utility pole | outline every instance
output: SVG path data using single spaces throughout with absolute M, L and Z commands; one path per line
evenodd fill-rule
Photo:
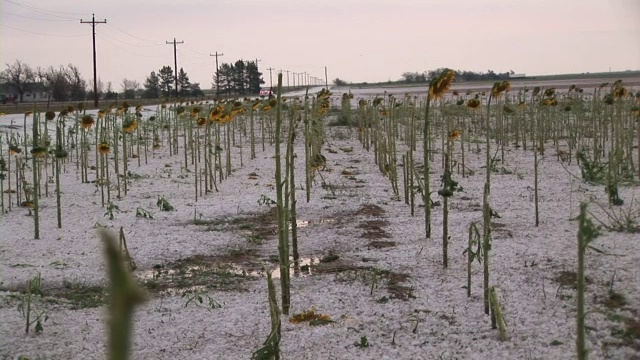
M 272 90 L 272 70 L 276 70 L 271 67 L 270 67 L 266 70 L 269 70 L 270 76 L 270 87 Z
M 285 71 L 287 74 L 287 88 L 289 88 L 289 72 L 290 72 L 289 70 L 285 70 Z
M 324 67 L 325 73 L 325 86 L 327 90 L 328 88 L 328 79 L 327 72 L 327 68 L 326 66 Z
M 225 55 L 222 53 L 218 54 L 216 50 L 215 54 L 210 54 L 210 56 L 215 56 L 216 60 L 216 99 L 220 98 L 219 97 L 219 81 L 218 62 L 218 57 Z
M 175 38 L 174 38 L 172 42 L 167 41 L 166 44 L 173 44 L 174 50 L 174 61 L 175 71 L 174 69 L 175 75 L 175 90 L 176 100 L 178 97 L 178 79 L 177 58 L 177 49 L 176 45 L 179 44 L 184 44 L 184 41 L 177 42 Z
M 85 23 L 91 24 L 92 28 L 93 50 L 93 64 L 94 86 L 94 107 L 98 107 L 99 98 L 97 90 L 97 76 L 96 53 L 95 30 L 96 24 L 105 23 L 107 22 L 106 19 L 101 21 L 95 21 L 95 16 L 96 15 L 92 14 L 92 21 L 86 21 L 80 20 L 80 24 Z

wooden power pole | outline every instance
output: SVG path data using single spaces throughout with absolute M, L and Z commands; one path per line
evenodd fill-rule
M 216 99 L 220 98 L 219 97 L 219 73 L 218 68 L 219 70 L 218 61 L 218 57 L 225 55 L 222 53 L 218 54 L 216 50 L 215 54 L 210 54 L 210 56 L 215 56 L 216 60 Z
M 175 38 L 174 38 L 172 42 L 167 41 L 166 44 L 173 44 L 174 50 L 174 62 L 175 70 L 174 68 L 175 78 L 175 92 L 176 100 L 178 97 L 178 78 L 177 57 L 177 44 L 184 44 L 184 41 L 177 42 Z
M 96 55 L 95 28 L 96 24 L 105 23 L 107 22 L 106 19 L 101 21 L 96 21 L 93 13 L 91 21 L 83 21 L 81 18 L 80 23 L 86 23 L 91 24 L 92 28 L 93 50 L 93 66 L 94 88 L 94 107 L 98 107 L 99 100 L 99 96 L 97 90 L 97 66 Z

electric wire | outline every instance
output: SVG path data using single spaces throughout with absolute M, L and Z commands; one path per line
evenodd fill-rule
M 0 26 L 4 27 L 18 31 L 36 35 L 44 36 L 57 37 L 80 37 L 89 36 L 89 34 L 76 34 L 72 35 L 54 34 L 49 34 L 30 31 L 17 28 L 1 23 L 0 22 Z

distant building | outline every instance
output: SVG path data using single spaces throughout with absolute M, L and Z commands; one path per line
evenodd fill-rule
M 509 76 L 510 79 L 519 79 L 527 77 L 525 73 L 510 73 Z
M 37 83 L 32 86 L 33 90 L 25 91 L 23 95 L 23 102 L 27 103 L 32 102 L 42 102 L 48 100 L 48 93 L 44 91 L 41 83 Z M 13 86 L 9 84 L 4 83 L 0 83 L 0 100 L 2 103 L 13 102 L 18 102 L 20 98 L 18 90 Z

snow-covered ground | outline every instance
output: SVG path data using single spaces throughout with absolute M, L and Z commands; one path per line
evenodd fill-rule
M 496 286 L 507 322 L 508 340 L 501 342 L 482 306 L 482 265 L 474 261 L 471 299 L 466 296 L 467 242 L 470 222 L 482 223 L 482 192 L 485 176 L 484 153 L 467 153 L 467 166 L 475 173 L 464 178 L 455 172 L 453 176 L 465 190 L 450 198 L 450 267 L 442 268 L 442 207 L 434 208 L 432 237 L 425 240 L 423 208 L 417 206 L 413 217 L 400 189 L 400 199 L 394 195 L 390 182 L 374 163 L 374 154 L 363 149 L 354 132 L 342 127 L 329 127 L 323 151 L 328 167 L 315 180 L 309 203 L 305 200 L 302 135 L 297 138 L 298 220 L 307 221 L 298 231 L 300 255 L 313 264 L 291 278 L 291 315 L 314 308 L 335 322 L 325 325 L 291 324 L 284 315 L 281 348 L 284 359 L 575 359 L 576 292 L 569 284 L 559 285 L 557 278 L 577 269 L 577 216 L 580 200 L 607 201 L 603 186 L 589 186 L 568 173 L 549 150 L 540 167 L 540 227 L 534 227 L 533 178 L 533 153 L 507 148 L 503 166 L 513 174 L 493 175 L 491 204 L 501 217 L 494 219 L 491 261 L 491 284 Z M 140 177 L 131 180 L 128 194 L 112 201 L 120 208 L 109 221 L 96 184 L 81 184 L 75 164 L 67 164 L 62 179 L 62 229 L 56 228 L 56 202 L 52 183 L 40 203 L 40 240 L 33 239 L 33 219 L 24 208 L 16 208 L 0 217 L 0 358 L 61 359 L 101 359 L 105 357 L 107 306 L 100 300 L 106 286 L 106 269 L 96 228 L 104 225 L 115 232 L 123 228 L 131 254 L 138 267 L 134 273 L 150 292 L 150 299 L 135 312 L 133 359 L 248 359 L 267 337 L 270 325 L 266 280 L 258 270 L 263 266 L 276 269 L 277 243 L 275 213 L 266 205 L 257 204 L 261 198 L 275 199 L 273 146 L 256 144 L 257 158 L 251 161 L 247 138 L 233 148 L 233 172 L 214 192 L 195 198 L 192 163 L 184 164 L 183 152 L 170 157 L 166 145 L 139 166 L 136 158 L 129 161 L 129 170 Z M 605 232 L 593 244 L 607 253 L 587 252 L 587 342 L 591 358 L 632 359 L 640 356 L 637 338 L 626 344 L 620 335 L 630 319 L 640 320 L 640 236 L 634 234 Z M 36 296 L 33 308 L 46 311 L 49 318 L 42 333 L 25 335 L 25 320 L 16 309 L 20 300 L 15 291 L 40 272 L 44 297 Z M 188 303 L 190 284 L 218 303 L 219 309 Z M 71 299 L 70 293 L 93 286 L 99 307 L 88 307 L 87 298 Z M 625 297 L 627 304 L 619 308 L 606 307 L 612 277 L 614 290 Z M 626 204 L 640 200 L 639 187 L 622 187 L 620 193 Z M 164 213 L 155 204 L 162 195 L 176 208 Z M 441 171 L 437 154 L 431 188 L 438 188 Z M 150 211 L 155 219 L 136 217 L 137 207 Z M 327 255 L 338 255 L 337 261 L 322 263 L 317 260 Z M 564 167 L 579 177 L 579 168 L 573 163 Z M 369 347 L 357 346 L 365 336 Z

